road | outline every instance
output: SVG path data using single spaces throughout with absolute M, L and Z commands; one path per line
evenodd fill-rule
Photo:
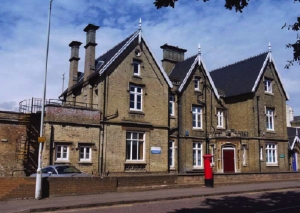
M 73 212 L 94 213 L 98 212 L 103 213 L 200 213 L 236 213 L 245 213 L 249 212 L 254 213 L 300 213 L 300 207 L 299 199 L 300 195 L 300 189 L 290 190 L 280 190 L 269 192 L 256 192 L 230 195 L 226 196 L 217 196 L 183 199 L 177 200 L 161 201 L 145 203 L 137 203 L 122 205 L 118 205 L 102 207 L 82 209 L 78 209 L 61 211 L 56 211 L 56 213 L 69 213 Z

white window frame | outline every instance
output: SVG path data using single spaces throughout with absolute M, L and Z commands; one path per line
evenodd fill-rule
M 169 141 L 169 163 L 168 161 L 169 167 L 170 169 L 174 169 L 175 167 L 175 142 L 173 141 Z
M 266 78 L 264 80 L 265 92 L 270 93 L 274 92 L 272 90 L 272 84 L 273 80 Z
M 203 154 L 202 143 L 200 142 L 193 142 L 193 168 L 198 169 L 203 168 L 203 158 L 202 160 Z M 199 163 L 199 159 L 200 161 L 200 166 Z M 200 150 L 200 155 L 199 153 Z
M 92 146 L 88 145 L 80 145 L 79 148 L 79 158 L 80 162 L 91 162 L 92 160 Z M 83 155 L 83 157 L 80 156 Z M 88 158 L 87 156 L 88 154 Z
M 69 145 L 63 144 L 56 144 L 55 150 L 56 149 L 55 157 L 56 161 L 69 161 Z M 58 155 L 60 152 L 60 157 L 58 157 Z M 64 154 L 66 154 L 66 157 L 64 157 Z M 63 149 L 66 148 L 66 151 Z
M 193 129 L 202 129 L 202 108 L 199 106 L 192 106 L 192 123 Z
M 244 145 L 242 147 L 243 152 L 242 155 L 243 163 L 242 161 L 243 166 L 247 166 L 247 147 L 248 146 Z
M 214 164 L 214 153 L 215 145 L 210 145 L 210 153 L 212 156 L 211 162 L 213 166 Z
M 139 86 L 134 85 L 130 85 L 130 95 L 129 102 L 130 110 L 141 111 L 142 111 L 143 99 L 143 88 Z M 140 107 L 138 107 L 138 99 L 140 96 Z M 131 103 L 133 102 L 133 107 L 131 107 Z M 140 92 L 138 91 L 140 88 Z M 132 98 L 133 96 L 133 100 Z
M 144 161 L 145 157 L 145 134 L 144 132 L 140 132 L 128 131 L 127 130 L 126 135 L 126 161 Z M 136 143 L 136 159 L 133 159 L 133 147 Z M 139 155 L 140 147 L 140 143 L 142 143 L 142 158 L 139 159 Z M 127 148 L 128 144 L 130 145 L 129 149 Z M 132 136 L 136 135 L 137 137 L 135 138 Z M 127 137 L 129 134 L 130 136 L 130 138 Z M 128 150 L 129 152 L 129 158 L 128 155 Z M 142 138 L 139 137 L 142 136 Z
M 271 108 L 266 108 L 266 129 L 269 131 L 274 131 L 274 114 L 275 110 Z
M 200 77 L 196 77 L 195 75 L 194 80 L 194 90 L 199 91 L 200 91 Z
M 136 76 L 140 76 L 140 62 L 135 60 L 133 62 L 133 74 Z
M 170 95 L 169 98 L 169 112 L 171 116 L 175 116 L 175 96 L 174 95 Z
M 222 110 L 217 110 L 217 128 L 224 128 L 224 111 Z
M 263 148 L 264 147 L 260 146 L 260 152 L 259 150 L 260 157 L 260 161 L 263 161 Z
M 273 143 L 267 143 L 266 146 L 266 164 L 269 165 L 278 165 L 278 163 L 277 156 L 278 158 L 277 151 L 277 144 Z

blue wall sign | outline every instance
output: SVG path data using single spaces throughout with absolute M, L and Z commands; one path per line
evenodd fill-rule
M 161 147 L 151 147 L 151 154 L 161 154 Z

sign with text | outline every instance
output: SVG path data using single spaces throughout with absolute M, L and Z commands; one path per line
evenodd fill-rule
M 161 147 L 151 147 L 151 154 L 161 154 Z

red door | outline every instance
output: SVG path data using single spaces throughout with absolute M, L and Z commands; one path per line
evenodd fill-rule
M 233 173 L 235 172 L 234 165 L 234 150 L 230 149 L 229 150 L 225 149 L 223 149 L 223 161 L 224 173 Z

